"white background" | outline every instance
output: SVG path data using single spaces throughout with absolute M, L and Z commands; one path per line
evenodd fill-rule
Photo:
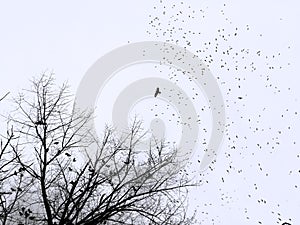
M 58 84 L 68 81 L 74 94 L 81 79 L 90 66 L 100 57 L 111 50 L 127 43 L 148 40 L 156 40 L 165 41 L 169 39 L 163 32 L 174 26 L 177 33 L 173 36 L 184 46 L 204 59 L 211 54 L 214 61 L 209 68 L 217 78 L 226 102 L 227 130 L 222 147 L 213 171 L 203 175 L 204 184 L 191 194 L 190 208 L 198 210 L 197 217 L 200 224 L 230 224 L 234 225 L 245 224 L 281 224 L 285 221 L 295 225 L 300 224 L 300 161 L 299 136 L 300 132 L 299 77 L 300 4 L 295 0 L 281 1 L 277 0 L 227 1 L 186 1 L 182 4 L 178 1 L 148 1 L 144 0 L 110 1 L 15 1 L 0 1 L 0 97 L 10 90 L 12 97 L 23 88 L 29 86 L 29 79 L 46 71 L 54 71 Z M 222 51 L 214 52 L 214 47 L 210 47 L 204 54 L 196 51 L 205 48 L 205 42 L 218 43 L 220 49 L 227 49 L 230 45 L 236 53 L 245 48 L 250 50 L 244 59 L 238 58 L 239 71 L 235 71 L 235 59 L 223 55 Z M 224 29 L 224 34 L 232 34 L 226 42 L 219 40 L 218 29 Z M 6 102 L 1 105 L 1 114 L 7 111 L 10 103 Z M 154 28 L 149 23 L 156 15 L 161 23 L 155 22 Z M 222 58 L 227 62 L 229 70 L 220 67 Z M 248 68 L 253 61 L 257 69 L 252 73 Z M 168 24 L 169 17 L 180 19 Z M 188 16 L 195 9 L 194 18 Z M 191 46 L 186 45 L 186 38 L 191 42 Z M 189 31 L 202 34 L 193 36 Z M 257 55 L 258 50 L 262 52 L 262 56 Z M 238 35 L 234 36 L 236 26 Z M 240 69 L 246 64 L 247 69 Z M 267 69 L 273 65 L 275 69 Z M 238 96 L 244 97 L 239 101 Z

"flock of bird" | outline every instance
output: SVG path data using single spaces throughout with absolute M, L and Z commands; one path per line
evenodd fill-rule
M 206 31 L 189 29 L 189 24 L 195 21 L 199 23 L 210 23 L 205 20 L 210 11 L 208 7 L 203 8 L 183 2 L 168 1 L 158 0 L 149 16 L 149 27 L 146 32 L 152 38 L 179 45 L 192 51 L 213 71 L 223 93 L 226 105 L 227 121 L 226 125 L 225 140 L 218 160 L 213 162 L 208 171 L 198 175 L 203 184 L 202 189 L 213 179 L 210 175 L 214 173 L 220 160 L 227 160 L 221 164 L 226 166 L 219 180 L 214 182 L 219 186 L 218 190 L 222 203 L 217 202 L 217 206 L 222 206 L 230 208 L 231 204 L 238 202 L 243 210 L 245 220 L 253 224 L 270 224 L 263 222 L 264 218 L 259 218 L 250 213 L 251 209 L 244 205 L 242 200 L 246 199 L 259 207 L 265 204 L 264 212 L 269 212 L 276 220 L 277 224 L 286 225 L 292 225 L 295 218 L 291 218 L 287 215 L 280 212 L 281 207 L 279 203 L 276 204 L 276 199 L 267 199 L 258 195 L 264 195 L 263 189 L 260 185 L 261 180 L 274 176 L 271 171 L 267 171 L 264 165 L 268 160 L 261 159 L 270 157 L 279 151 L 287 151 L 280 144 L 283 131 L 291 134 L 293 125 L 284 118 L 299 119 L 297 110 L 287 108 L 280 113 L 277 111 L 273 112 L 270 104 L 257 106 L 253 111 L 248 105 L 254 106 L 252 100 L 255 96 L 255 86 L 249 87 L 249 82 L 258 82 L 257 86 L 265 88 L 266 95 L 270 94 L 275 100 L 285 93 L 293 94 L 291 88 L 272 83 L 272 74 L 280 73 L 289 67 L 290 63 L 284 60 L 285 54 L 292 48 L 288 45 L 280 52 L 267 53 L 263 48 L 243 47 L 233 44 L 240 41 L 239 36 L 249 35 L 259 40 L 263 37 L 263 33 L 258 33 L 248 24 L 238 25 L 226 15 L 227 4 L 223 4 L 219 12 L 226 25 L 222 28 L 217 28 L 207 41 L 202 36 Z M 221 187 L 234 179 L 241 176 L 242 182 L 246 182 L 245 186 L 250 187 L 245 195 L 240 197 L 235 196 L 238 189 L 233 186 L 231 192 L 225 189 L 231 186 Z M 205 202 L 197 205 L 201 224 L 207 224 L 212 203 Z M 180 82 L 181 73 L 176 70 L 169 70 L 168 79 L 176 84 Z M 274 124 L 269 126 L 265 123 L 271 115 L 277 118 L 280 124 L 287 123 L 286 127 L 280 128 Z M 188 169 L 189 173 L 194 174 L 195 163 L 199 163 L 201 159 L 195 157 Z M 161 86 L 153 92 L 155 98 L 164 90 Z M 257 168 L 257 179 L 249 177 L 254 168 Z M 219 218 L 213 217 L 209 219 L 212 225 L 217 223 Z M 199 97 L 199 90 L 195 90 L 193 98 Z M 201 111 L 209 111 L 211 108 L 201 106 Z M 291 188 L 298 189 L 300 182 L 299 182 Z M 292 140 L 292 146 L 296 147 L 296 140 Z M 203 139 L 203 147 L 209 140 Z M 207 133 L 207 128 L 202 129 Z M 201 194 L 197 198 L 202 199 Z M 282 17 L 277 19 L 282 21 Z M 200 47 L 199 42 L 203 43 Z M 298 173 L 292 170 L 290 172 Z

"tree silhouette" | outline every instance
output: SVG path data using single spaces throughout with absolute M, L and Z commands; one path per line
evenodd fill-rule
M 17 138 L 14 134 L 13 127 L 9 127 L 9 122 L 7 125 L 8 129 L 5 135 L 1 135 L 0 146 L 0 222 L 2 225 L 11 224 L 23 224 L 22 221 L 24 222 L 29 218 L 23 218 L 19 216 L 17 218 L 13 216 L 17 213 L 21 213 L 18 211 L 22 209 L 19 199 L 23 198 L 28 192 L 28 188 L 29 188 L 31 184 L 30 180 L 26 179 L 24 176 L 24 168 L 20 167 L 16 162 L 17 156 L 13 150 L 12 143 Z M 10 92 L 3 96 L 0 100 L 1 102 Z M 29 213 L 27 211 L 26 215 Z
M 79 112 L 74 105 L 66 83 L 57 89 L 54 83 L 53 75 L 43 75 L 32 81 L 32 88 L 21 94 L 15 99 L 16 109 L 11 115 L 10 121 L 14 124 L 14 131 L 8 132 L 7 142 L 1 150 L 3 153 L 10 145 L 11 160 L 6 163 L 13 167 L 5 177 L 14 177 L 16 169 L 20 168 L 15 177 L 23 180 L 12 182 L 23 185 L 21 195 L 14 190 L 16 201 L 3 224 L 27 224 L 70 225 L 119 224 L 190 224 L 194 223 L 194 217 L 187 217 L 187 194 L 188 188 L 197 185 L 186 174 L 177 157 L 176 149 L 167 148 L 163 141 L 152 138 L 147 146 L 141 143 L 145 135 L 140 121 L 134 120 L 129 129 L 121 132 L 112 127 L 106 127 L 100 138 L 95 137 L 89 125 L 93 117 L 92 112 Z M 13 144 L 10 138 L 17 137 Z M 91 148 L 95 151 L 90 155 Z M 8 188 L 0 186 L 2 190 Z M 23 190 L 25 183 L 27 188 Z M 22 176 L 17 174 L 21 172 Z

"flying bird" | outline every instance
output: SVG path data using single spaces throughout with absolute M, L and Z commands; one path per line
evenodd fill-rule
M 159 93 L 160 94 L 161 94 L 161 90 L 160 92 L 159 87 L 157 87 L 155 92 L 154 97 L 157 97 Z

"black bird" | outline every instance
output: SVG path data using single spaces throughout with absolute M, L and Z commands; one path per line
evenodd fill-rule
M 134 187 L 136 186 L 132 186 L 134 192 L 136 193 L 137 191 L 138 190 Z
M 36 120 L 35 125 L 46 125 L 46 123 L 42 121 L 37 121 Z
M 160 92 L 159 87 L 157 87 L 155 92 L 154 97 L 157 97 L 159 93 L 160 94 L 161 94 L 161 90 Z

